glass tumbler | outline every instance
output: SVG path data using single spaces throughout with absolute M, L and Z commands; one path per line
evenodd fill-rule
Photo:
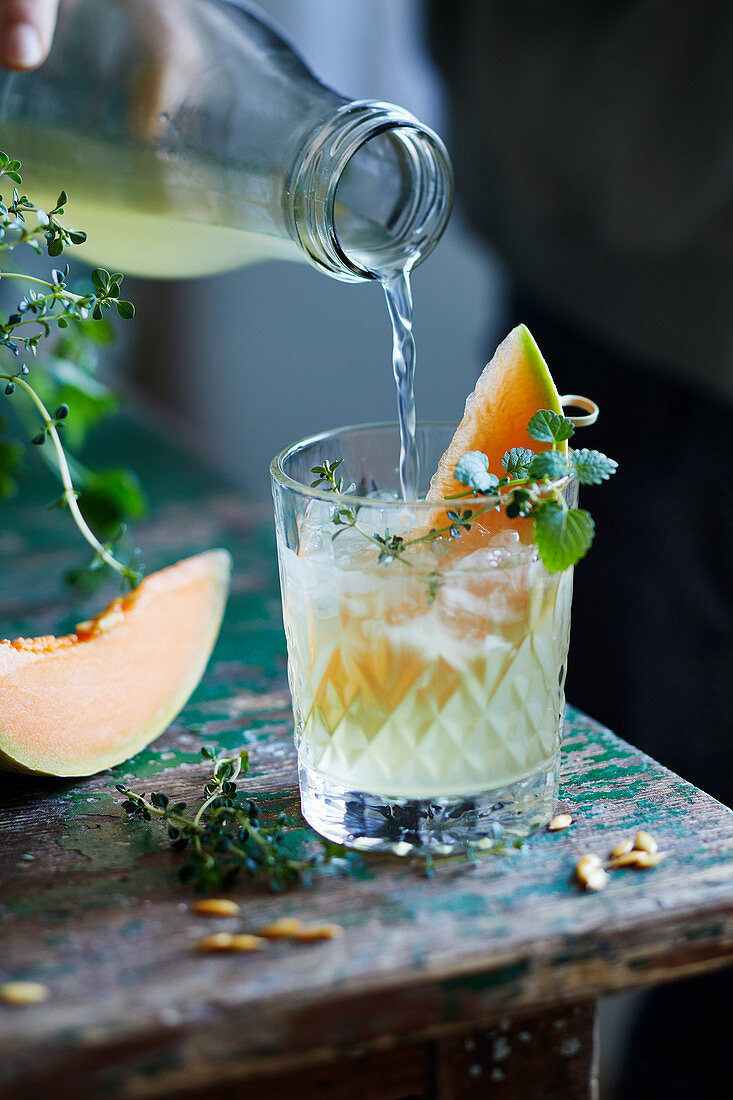
M 572 587 L 572 569 L 551 575 L 537 557 L 530 520 L 510 520 L 495 511 L 484 512 L 477 496 L 449 502 L 403 501 L 399 495 L 399 431 L 396 423 L 343 428 L 302 441 L 282 450 L 271 463 L 277 542 L 303 815 L 315 830 L 330 839 L 360 849 L 439 855 L 476 846 L 486 848 L 504 834 L 522 835 L 551 819 L 556 802 Z M 454 432 L 451 425 L 419 424 L 417 438 L 421 470 L 434 471 Z M 313 488 L 313 467 L 338 460 L 344 491 L 338 495 L 326 484 Z M 448 510 L 471 510 L 470 529 L 451 534 Z M 570 482 L 564 492 L 571 505 L 578 488 Z

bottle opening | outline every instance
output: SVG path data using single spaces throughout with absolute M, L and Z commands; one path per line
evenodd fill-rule
M 293 173 L 289 188 L 291 230 L 313 263 L 338 278 L 351 281 L 367 279 L 387 280 L 398 272 L 413 267 L 432 251 L 446 226 L 452 203 L 452 168 L 441 139 L 406 112 L 392 105 L 367 102 L 346 104 L 310 139 Z

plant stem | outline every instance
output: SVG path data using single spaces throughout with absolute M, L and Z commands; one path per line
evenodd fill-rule
M 219 787 L 200 807 L 193 819 L 189 819 L 180 814 L 171 812 L 167 807 L 162 809 L 155 806 L 145 798 L 126 788 L 124 794 L 142 807 L 150 814 L 162 819 L 168 824 L 176 828 L 183 834 L 193 834 L 193 843 L 200 855 L 204 855 L 200 838 L 206 833 L 206 827 L 200 823 L 203 815 L 213 802 L 221 796 L 221 781 L 214 775 L 214 780 Z M 247 826 L 249 838 L 269 853 L 271 845 L 267 837 L 263 836 L 256 827 Z M 232 842 L 227 850 L 244 862 L 248 857 L 247 851 Z M 300 872 L 307 866 L 307 861 L 287 858 L 285 862 L 290 867 Z M 232 760 L 227 761 L 234 764 L 235 769 L 228 781 L 233 781 L 241 772 L 241 759 L 237 758 L 236 763 Z M 225 806 L 216 810 L 215 814 L 229 812 L 232 807 Z M 214 859 L 210 854 L 207 858 L 213 863 Z
M 66 456 L 54 421 L 44 404 L 34 389 L 19 375 L 0 374 L 0 378 L 21 386 L 27 393 L 40 413 L 46 430 L 52 441 L 58 465 L 59 473 L 64 490 L 63 498 L 82 536 L 104 562 L 126 580 L 130 582 L 130 570 L 115 558 L 111 552 L 96 537 L 87 523 L 78 505 L 77 492 L 73 484 Z
M 199 809 L 193 820 L 193 825 L 198 826 L 203 815 L 211 804 L 222 794 L 222 782 L 215 773 L 213 780 L 217 785 L 219 789 L 210 796 L 202 805 Z M 232 782 L 237 778 L 241 770 L 241 759 L 237 758 L 232 775 L 228 777 Z M 226 762 L 233 763 L 230 760 Z
M 44 286 L 50 289 L 54 289 L 54 284 L 36 277 L 31 276 L 21 272 L 4 271 L 0 271 L 0 279 L 11 278 L 20 279 L 40 285 Z

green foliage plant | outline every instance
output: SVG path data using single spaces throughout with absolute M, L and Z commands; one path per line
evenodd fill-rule
M 84 244 L 87 234 L 64 223 L 68 195 L 62 190 L 52 210 L 38 208 L 22 190 L 21 162 L 0 151 L 0 187 L 4 176 L 12 186 L 10 198 L 0 194 L 0 251 L 5 261 L 0 279 L 21 282 L 25 291 L 12 312 L 0 319 L 0 347 L 11 357 L 12 369 L 0 362 L 0 376 L 6 398 L 13 400 L 16 414 L 12 421 L 0 416 L 0 500 L 16 494 L 28 437 L 57 476 L 63 491 L 51 507 L 67 508 L 81 535 L 94 552 L 90 565 L 76 575 L 78 579 L 102 572 L 106 568 L 120 576 L 124 587 L 134 588 L 141 579 L 137 550 L 129 560 L 122 560 L 113 547 L 125 531 L 119 521 L 140 516 L 145 508 L 144 494 L 134 475 L 125 470 L 91 471 L 69 452 L 62 435 L 81 447 L 88 429 L 117 408 L 116 398 L 95 375 L 99 347 L 111 340 L 111 328 L 104 314 L 113 308 L 124 321 L 134 317 L 134 305 L 121 297 L 122 274 L 93 269 L 89 288 L 73 286 L 68 265 L 53 269 L 45 279 L 18 269 L 12 261 L 21 246 L 57 259 L 67 248 Z M 118 528 L 116 537 L 106 540 L 96 535 L 80 506 L 80 495 L 102 516 L 101 525 L 109 531 Z M 17 408 L 20 394 L 28 400 L 24 409 Z M 27 362 L 33 360 L 33 374 Z

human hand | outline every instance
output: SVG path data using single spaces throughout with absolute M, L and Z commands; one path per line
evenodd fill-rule
M 55 26 L 59 0 L 0 0 L 0 64 L 7 69 L 22 71 L 36 68 L 44 61 L 50 49 Z
M 133 81 L 130 109 L 130 128 L 137 137 L 147 140 L 154 138 L 169 117 L 175 114 L 191 85 L 202 71 L 202 49 L 186 20 L 180 20 L 179 0 L 121 0 L 128 10 L 129 21 L 139 53 L 138 71 Z M 41 65 L 49 53 L 55 29 L 60 0 L 0 0 L 0 67 L 17 71 L 31 70 Z M 73 11 L 80 0 L 66 0 L 66 8 Z

